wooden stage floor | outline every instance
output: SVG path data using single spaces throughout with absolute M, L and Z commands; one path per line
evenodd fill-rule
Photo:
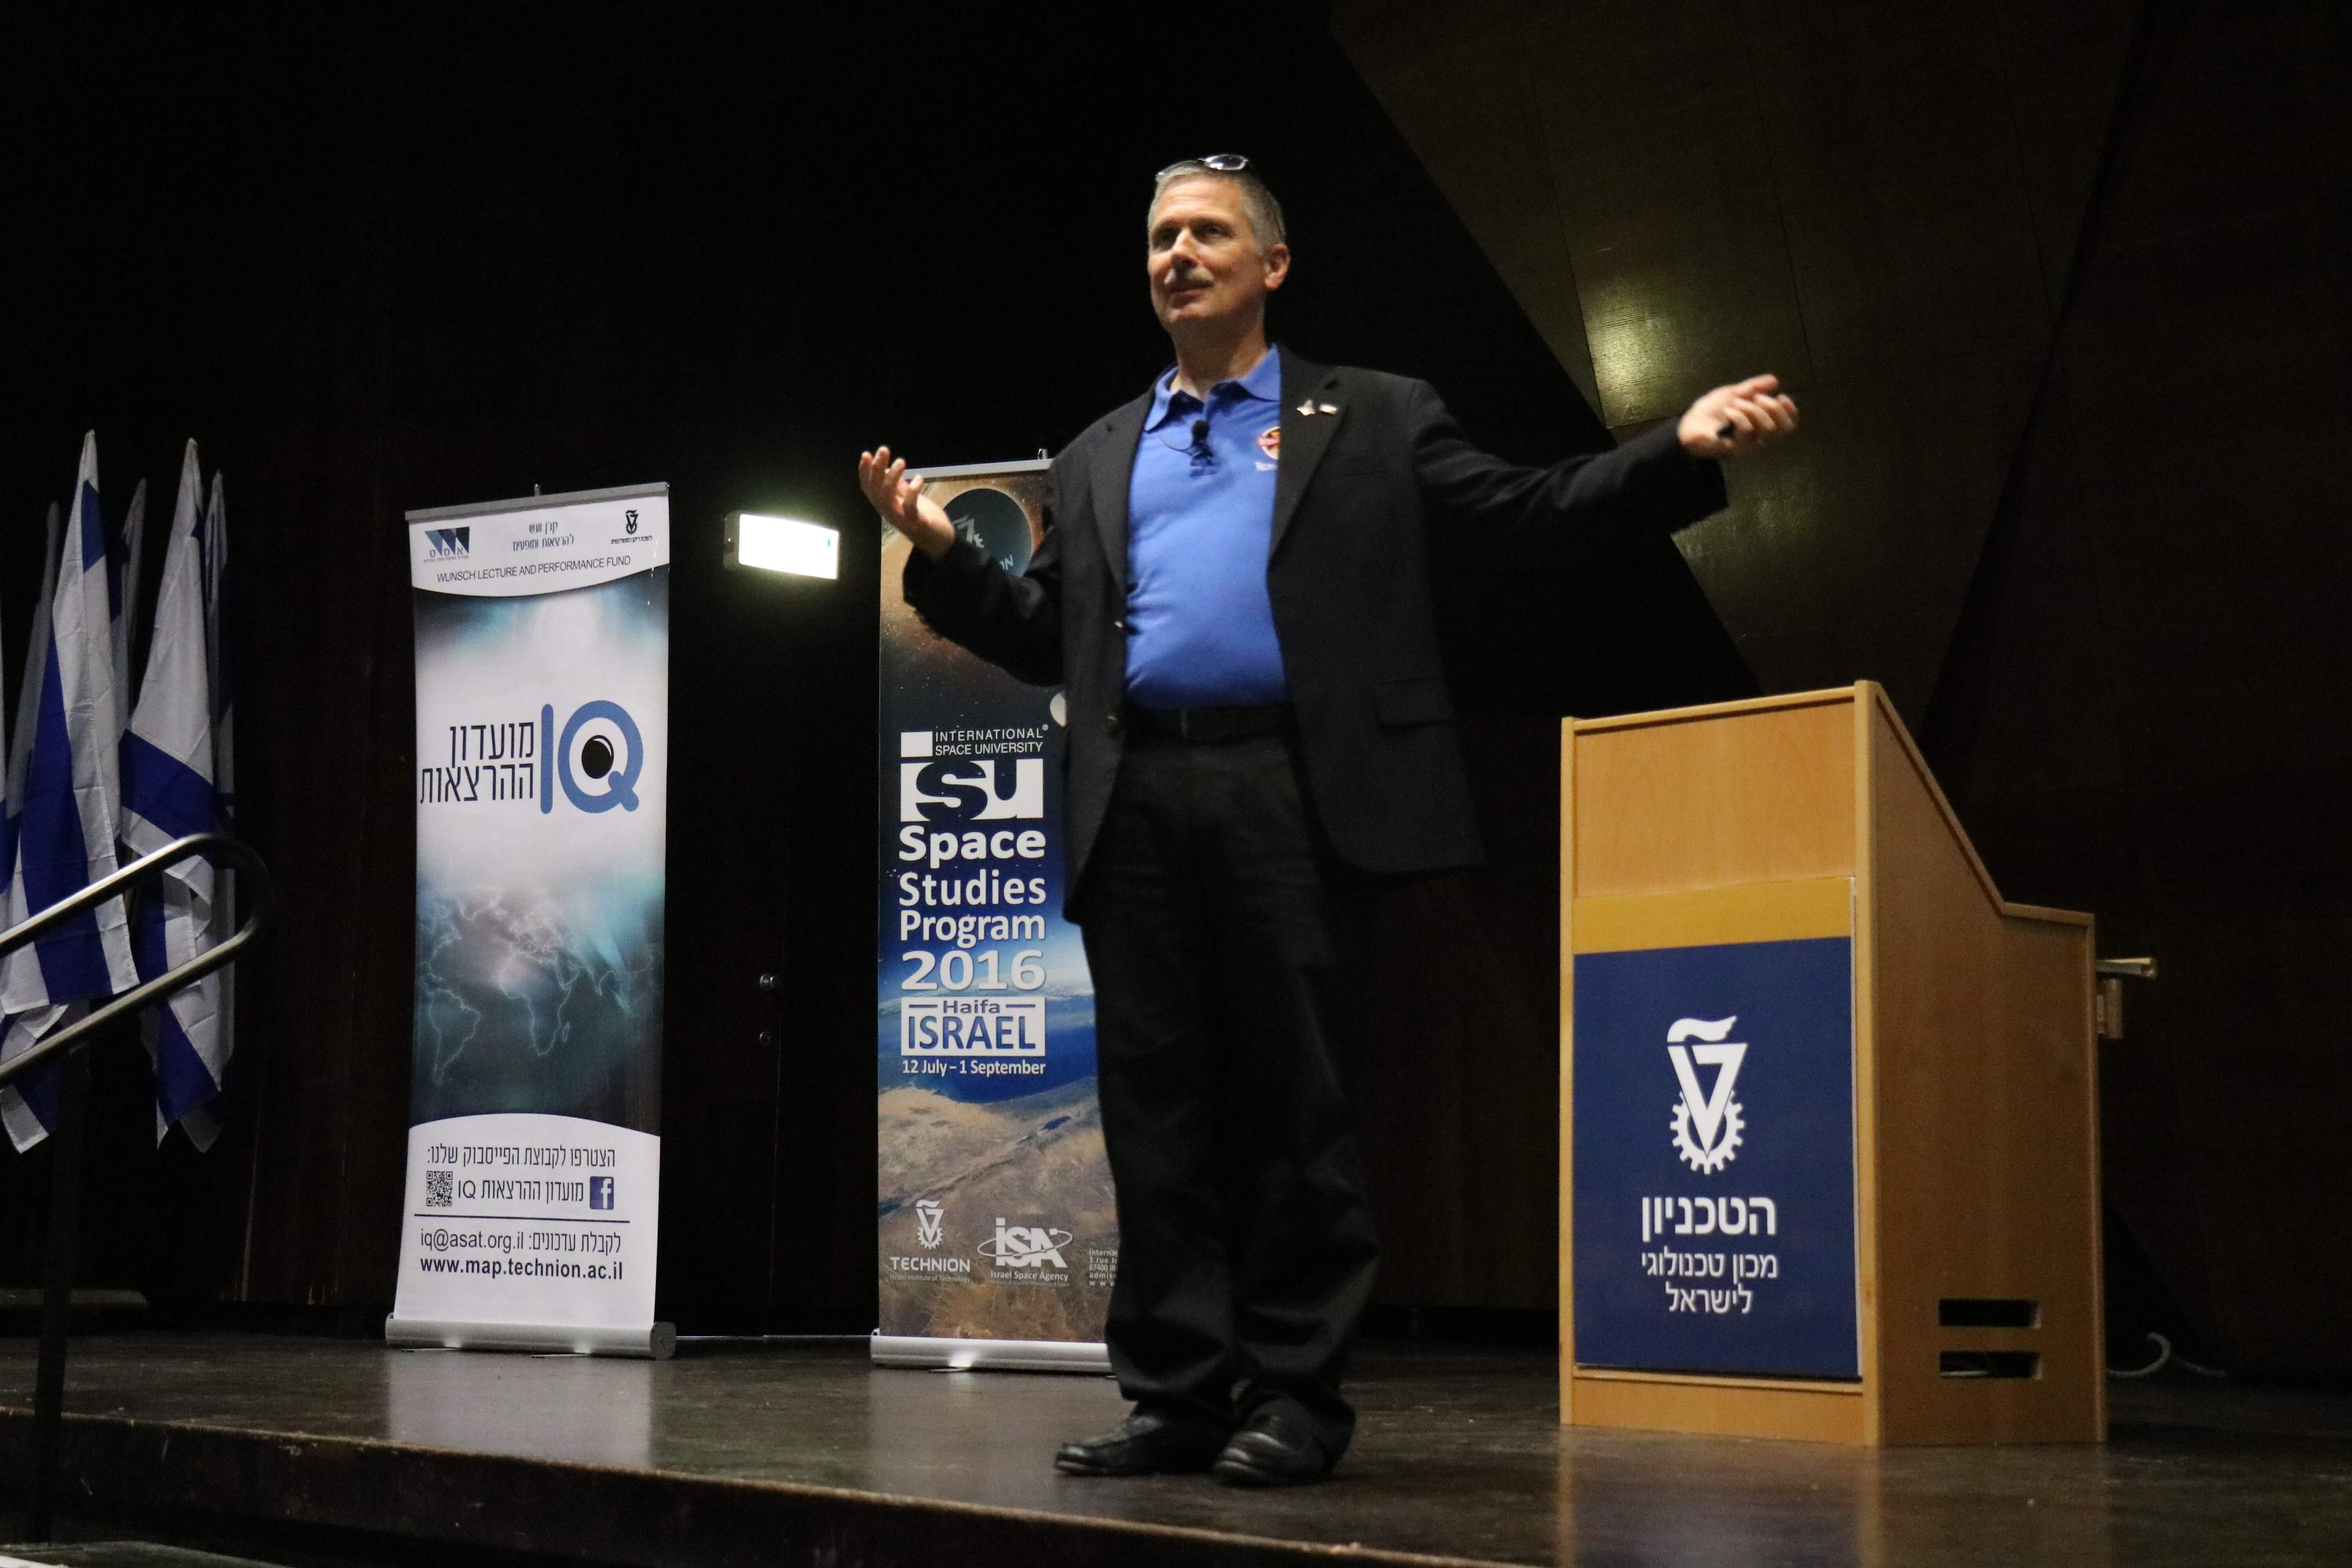
M 1331 1483 L 1288 1492 L 1237 1493 L 1200 1477 L 1079 1481 L 1050 1470 L 1054 1443 L 1114 1423 L 1123 1408 L 1108 1379 L 1065 1376 L 871 1371 L 860 1345 L 694 1341 L 669 1364 L 390 1350 L 374 1342 L 226 1334 L 118 1333 L 77 1340 L 68 1390 L 68 1498 L 82 1531 L 118 1520 L 173 1539 L 237 1542 L 262 1558 L 272 1529 L 359 1543 L 352 1561 L 408 1557 L 427 1544 L 612 1563 L 1023 1564 L 1276 1563 L 1343 1561 L 1505 1563 L 2284 1564 L 2352 1562 L 2352 1394 L 2179 1381 L 2115 1385 L 2115 1438 L 2108 1447 L 1863 1451 L 1794 1443 L 1559 1431 L 1549 1355 L 1535 1352 L 1372 1346 L 1352 1387 L 1364 1414 L 1358 1444 Z M 33 1344 L 0 1340 L 0 1485 L 13 1489 L 27 1448 Z

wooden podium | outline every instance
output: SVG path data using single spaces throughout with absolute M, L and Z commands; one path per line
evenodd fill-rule
M 2105 1440 L 2092 918 L 2003 901 L 1882 690 L 1856 688 L 1565 724 L 1562 731 L 1561 1416 L 1563 1424 L 1891 1445 Z

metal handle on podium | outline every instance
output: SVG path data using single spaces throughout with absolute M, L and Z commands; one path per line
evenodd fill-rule
M 86 1048 L 107 1026 L 152 1005 L 231 963 L 255 941 L 274 913 L 274 892 L 265 863 L 250 847 L 224 833 L 189 835 L 137 859 L 0 933 L 0 958 L 164 869 L 198 855 L 232 862 L 243 875 L 237 886 L 249 906 L 237 930 L 210 951 L 126 992 L 0 1066 L 0 1087 L 48 1062 L 61 1068 L 55 1125 L 51 1130 L 52 1171 L 40 1355 L 37 1375 L 27 1532 L 34 1541 L 47 1541 L 52 1531 L 56 1475 L 60 1446 L 65 1364 L 77 1238 L 81 1159 L 89 1077 Z
M 2152 957 L 2097 959 L 2093 965 L 2099 983 L 2095 993 L 2095 1036 L 2102 1040 L 2119 1040 L 2124 1037 L 2122 982 L 2125 978 L 2153 981 L 2158 975 L 2158 962 Z

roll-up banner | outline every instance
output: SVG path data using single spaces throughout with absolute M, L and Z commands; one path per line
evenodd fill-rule
M 669 540 L 667 485 L 649 485 L 408 512 L 415 626 L 417 888 L 411 1119 L 395 1306 L 385 1332 L 392 1344 L 665 1356 L 676 1336 L 653 1320 L 657 1245 L 666 832 Z
M 1062 807 L 1065 706 L 1059 691 L 1024 685 L 929 631 L 900 595 L 908 542 L 885 530 L 880 596 L 877 1074 L 879 1320 L 872 1356 L 880 1364 L 1107 1371 L 1102 1330 L 1118 1259 L 1115 1207 L 1097 1098 L 1093 994 L 1077 930 L 1060 916 L 1067 879 Z M 1041 538 L 1045 461 L 929 469 L 929 491 L 966 536 L 1016 574 Z

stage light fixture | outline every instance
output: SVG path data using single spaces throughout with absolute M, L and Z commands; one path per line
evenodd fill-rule
M 749 512 L 732 512 L 725 518 L 724 560 L 729 567 L 744 567 L 807 577 L 838 579 L 839 534 L 836 529 L 802 520 Z

